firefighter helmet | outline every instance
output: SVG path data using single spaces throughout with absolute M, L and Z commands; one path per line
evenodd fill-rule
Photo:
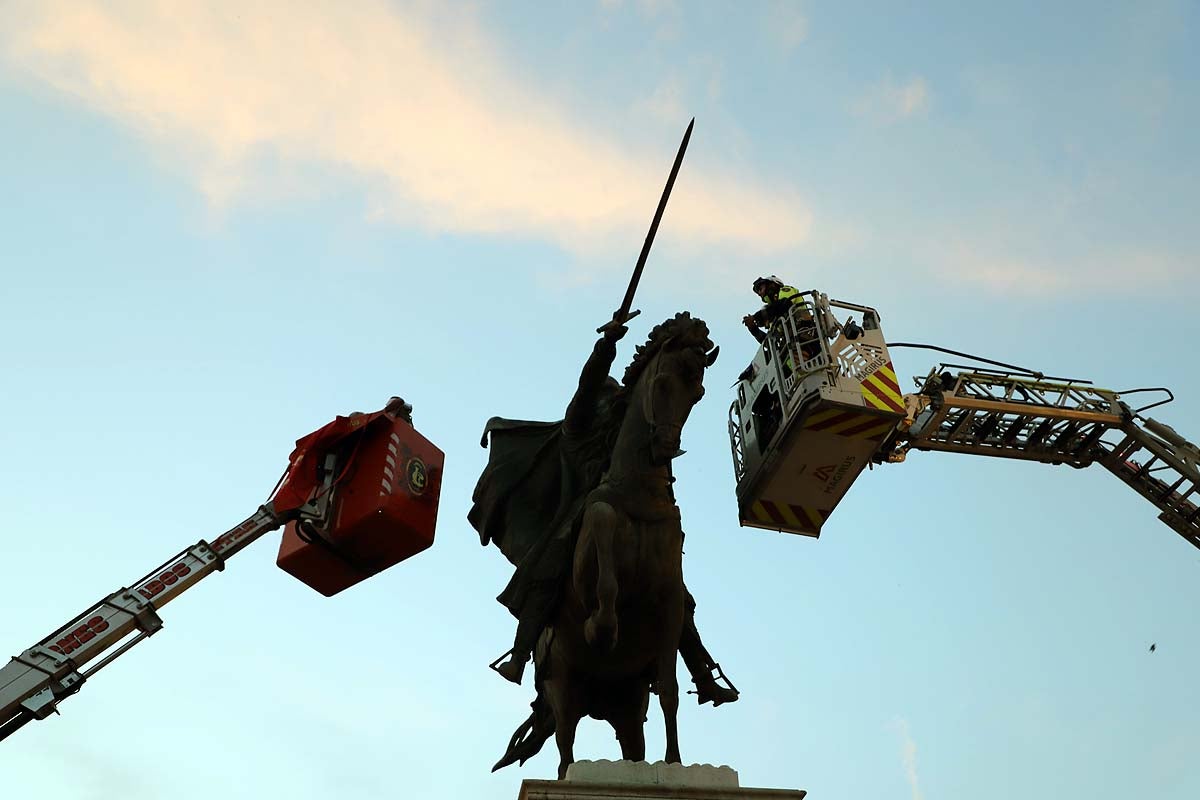
M 761 289 L 773 286 L 777 288 L 781 288 L 785 285 L 780 278 L 774 275 L 764 277 L 760 277 L 755 280 L 752 287 L 755 293 L 759 293 Z

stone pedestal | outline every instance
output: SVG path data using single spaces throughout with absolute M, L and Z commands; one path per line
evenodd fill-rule
M 740 787 L 736 771 L 726 766 L 696 765 L 684 766 L 677 764 L 601 760 L 576 762 L 569 766 L 566 781 L 524 780 L 517 800 L 637 800 L 644 798 L 679 800 L 803 800 L 806 791 Z

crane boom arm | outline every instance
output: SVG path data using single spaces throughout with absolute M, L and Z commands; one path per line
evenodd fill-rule
M 292 514 L 278 514 L 270 502 L 210 544 L 204 539 L 179 553 L 128 587 L 115 591 L 0 668 L 0 741 L 34 719 L 43 719 L 56 712 L 58 703 L 80 689 L 87 678 L 163 626 L 157 610 L 215 571 L 223 569 L 225 560 L 263 535 L 282 526 Z M 86 671 L 82 666 L 104 656 L 99 662 Z
M 0 741 L 34 719 L 46 719 L 62 700 L 78 691 L 89 677 L 159 629 L 163 624 L 157 610 L 215 571 L 222 570 L 227 559 L 267 533 L 290 523 L 277 565 L 328 597 L 432 545 L 442 462 L 441 451 L 414 431 L 408 417 L 384 411 L 340 417 L 298 441 L 289 464 L 267 503 L 211 543 L 202 540 L 180 552 L 132 584 L 111 593 L 0 668 Z M 339 554 L 339 547 L 347 540 L 370 553 L 370 562 Z M 351 519 L 341 530 L 334 530 L 334 520 Z M 353 502 L 340 504 L 343 490 Z
M 1080 468 L 1099 463 L 1160 509 L 1159 519 L 1200 549 L 1200 450 L 1166 425 L 1140 414 L 1121 401 L 1119 393 L 1078 381 L 1036 379 L 988 370 L 950 372 L 941 364 L 926 377 L 918 393 L 904 396 L 907 416 L 880 449 L 877 461 L 902 462 L 909 450 L 933 450 L 1065 464 Z

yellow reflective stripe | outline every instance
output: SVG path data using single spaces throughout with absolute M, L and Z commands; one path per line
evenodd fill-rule
M 869 382 L 873 390 L 882 396 L 892 400 L 898 405 L 903 407 L 903 397 L 881 380 L 872 375 L 867 378 L 865 382 Z M 894 372 L 889 378 L 895 383 Z
M 844 430 L 848 430 L 862 425 L 865 417 L 861 415 L 857 415 L 852 418 L 844 422 L 824 428 L 823 432 L 839 434 Z
M 788 504 L 780 502 L 774 505 L 779 510 L 780 514 L 788 525 L 792 527 L 802 527 L 801 521 L 794 514 Z
M 764 507 L 761 502 L 756 501 L 750 506 L 751 515 L 760 522 L 774 525 L 775 523 Z
M 862 395 L 866 403 L 878 409 L 891 412 L 895 412 L 896 408 L 883 399 L 877 396 L 872 392 L 867 383 L 862 383 Z
M 902 398 L 880 382 L 867 378 L 861 383 L 861 388 L 864 399 L 871 405 L 883 410 L 892 411 L 903 410 L 904 406 Z
M 844 412 L 837 409 L 828 409 L 830 410 L 821 411 L 813 414 L 806 420 L 805 427 L 811 427 Z
M 890 430 L 895 424 L 894 422 L 888 422 L 882 423 L 878 426 L 867 430 L 857 434 L 855 434 L 856 437 L 866 439 L 872 439 Z
M 818 513 L 807 507 L 800 507 L 807 517 L 808 517 L 814 531 L 819 531 L 822 525 L 823 521 Z

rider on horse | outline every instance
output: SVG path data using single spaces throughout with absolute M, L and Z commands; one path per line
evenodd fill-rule
M 561 422 L 549 423 L 492 418 L 486 425 L 481 444 L 486 447 L 490 434 L 492 445 L 489 461 L 476 487 L 468 519 L 480 535 L 482 545 L 493 541 L 517 568 L 511 580 L 497 599 L 519 620 L 509 659 L 493 666 L 505 679 L 519 684 L 542 630 L 547 626 L 560 599 L 564 581 L 569 580 L 584 498 L 597 486 L 608 467 L 613 445 L 626 411 L 625 388 L 608 374 L 616 356 L 616 342 L 625 335 L 627 327 L 615 325 L 606 328 L 583 368 L 576 391 Z M 686 593 L 686 615 L 678 649 L 696 685 L 698 703 L 713 702 L 714 706 L 738 700 L 737 690 L 719 684 L 713 673 L 724 676 L 702 643 L 694 621 L 695 600 Z

